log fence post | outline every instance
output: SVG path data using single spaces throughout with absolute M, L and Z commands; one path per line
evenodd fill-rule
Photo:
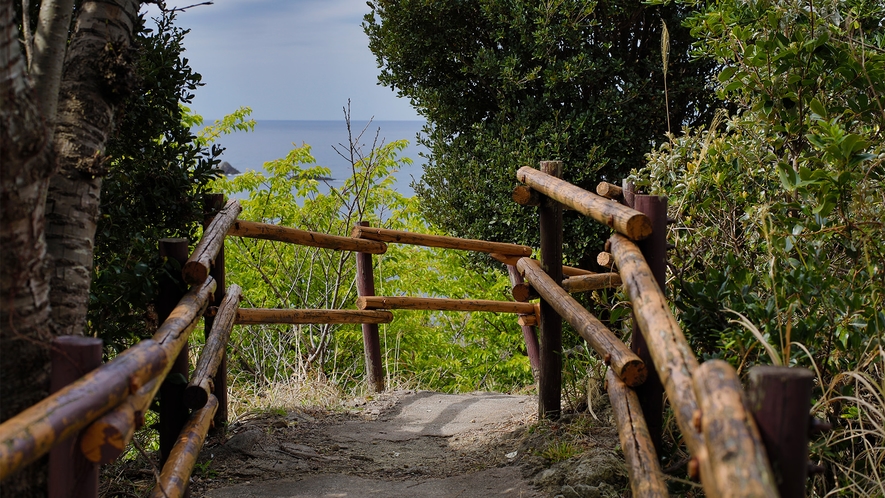
M 228 397 L 227 374 L 227 357 L 226 347 L 213 379 L 213 393 L 217 400 L 218 404 L 214 414 L 214 430 L 223 432 L 228 422 Z M 225 254 L 224 243 L 220 248 L 210 271 L 210 276 L 215 280 L 217 285 L 215 293 L 209 306 L 220 306 L 226 294 L 225 269 Z M 203 225 L 204 229 L 209 226 L 213 216 L 225 207 L 226 200 L 223 194 L 214 194 L 207 194 L 206 200 L 204 221 Z M 206 316 L 204 320 L 204 336 L 207 342 L 211 333 L 215 318 Z
M 806 369 L 781 366 L 763 365 L 750 368 L 747 395 L 749 408 L 756 422 L 777 482 L 778 492 L 782 498 L 804 498 L 808 473 L 808 440 L 810 421 L 811 398 L 814 378 L 813 372 Z
M 385 388 L 385 383 L 380 346 L 379 328 L 377 323 L 362 323 L 362 330 L 366 370 L 366 380 L 375 392 L 383 392 Z M 356 274 L 358 297 L 375 296 L 372 253 L 356 252 Z M 360 221 L 358 226 L 364 227 L 369 226 L 368 222 Z
M 540 375 L 538 384 L 539 400 L 539 418 L 558 419 L 561 412 L 562 352 L 562 319 L 549 302 L 542 298 L 540 302 Z M 562 243 L 563 239 L 562 220 L 562 205 L 548 196 L 543 196 L 539 208 L 541 267 L 557 284 L 563 281 L 562 267 Z M 541 172 L 557 178 L 562 177 L 562 161 L 540 161 Z
M 85 458 L 79 449 L 78 434 L 54 446 L 49 455 L 48 497 L 53 498 L 98 498 L 99 466 Z M 101 365 L 102 357 L 102 339 L 79 336 L 61 336 L 54 339 L 51 350 L 51 364 L 50 393 L 54 393 Z
M 635 243 L 645 258 L 658 285 L 666 297 L 667 221 L 667 212 L 668 198 L 663 196 L 641 195 L 631 192 L 634 209 L 648 216 L 652 226 L 652 232 L 650 236 Z M 648 367 L 649 375 L 645 383 L 635 388 L 651 437 L 658 455 L 662 454 L 663 417 L 664 407 L 664 389 L 656 370 L 651 367 L 652 361 L 644 335 L 634 321 L 631 350 L 638 355 Z
M 159 418 L 160 460 L 162 465 L 168 457 L 181 430 L 189 419 L 189 411 L 184 402 L 184 392 L 189 374 L 189 349 L 186 343 L 176 358 L 166 378 L 162 383 L 159 392 L 160 401 Z M 184 238 L 160 239 L 159 246 L 160 257 L 166 257 L 169 262 L 176 261 L 178 266 L 177 271 L 172 270 L 160 281 L 156 309 L 158 316 L 158 323 L 163 323 L 185 293 L 184 284 L 170 275 L 181 275 L 180 270 L 188 259 L 189 241 Z

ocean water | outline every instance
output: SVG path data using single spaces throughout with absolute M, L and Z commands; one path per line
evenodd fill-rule
M 294 120 L 290 121 L 258 120 L 253 132 L 238 132 L 220 137 L 217 142 L 226 148 L 220 159 L 228 162 L 239 171 L 255 170 L 266 173 L 263 167 L 265 162 L 284 157 L 293 148 L 307 144 L 311 146 L 311 153 L 319 165 L 327 167 L 331 170 L 329 184 L 339 188 L 351 174 L 350 162 L 338 155 L 333 146 L 347 154 L 348 135 L 345 121 L 314 121 Z M 352 121 L 351 127 L 354 138 L 366 127 L 359 144 L 363 147 L 364 154 L 369 152 L 377 134 L 379 144 L 404 139 L 409 140 L 409 145 L 399 156 L 412 159 L 413 164 L 395 173 L 394 190 L 406 196 L 412 196 L 414 192 L 410 185 L 413 180 L 418 180 L 423 170 L 424 159 L 418 155 L 421 151 L 426 153 L 426 148 L 417 144 L 416 137 L 424 123 L 420 121 Z

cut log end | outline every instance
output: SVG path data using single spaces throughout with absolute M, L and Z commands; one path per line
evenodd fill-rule
M 514 188 L 512 195 L 512 200 L 518 204 L 525 206 L 536 206 L 540 204 L 540 196 L 536 191 L 527 186 L 522 185 Z
M 203 408 L 207 404 L 211 390 L 211 387 L 207 379 L 197 385 L 192 384 L 187 386 L 184 393 L 184 402 L 187 407 L 191 409 L 196 410 Z
M 184 266 L 182 270 L 182 275 L 185 283 L 192 286 L 201 284 L 208 278 L 210 271 L 210 267 L 208 263 L 200 261 L 188 261 Z
M 596 188 L 596 193 L 601 196 L 611 199 L 615 199 L 619 198 L 623 196 L 623 190 L 622 188 L 607 182 L 600 182 Z
M 613 365 L 615 372 L 622 381 L 629 387 L 636 387 L 643 384 L 646 380 L 648 376 L 648 371 L 646 366 L 640 359 L 632 359 L 619 366 L 617 365 Z
M 642 240 L 648 237 L 653 231 L 651 222 L 647 216 L 640 213 L 629 218 L 626 223 L 626 235 L 633 240 Z

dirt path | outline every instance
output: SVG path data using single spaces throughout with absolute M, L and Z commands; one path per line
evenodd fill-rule
M 586 485 L 570 486 L 563 475 L 574 473 L 565 457 L 558 465 L 563 468 L 556 473 L 548 460 L 539 456 L 536 447 L 551 436 L 550 428 L 538 432 L 536 397 L 485 393 L 450 395 L 428 392 L 389 392 L 368 401 L 356 400 L 340 412 L 302 411 L 258 415 L 233 425 L 225 441 L 210 440 L 205 447 L 191 484 L 192 495 L 216 498 L 249 497 L 298 497 L 355 496 L 485 498 L 490 497 L 617 496 L 600 491 L 569 493 Z M 609 438 L 604 441 L 613 456 L 614 443 Z M 588 466 L 607 468 L 596 460 Z M 607 476 L 618 480 L 617 471 Z M 597 486 L 602 478 L 593 477 Z

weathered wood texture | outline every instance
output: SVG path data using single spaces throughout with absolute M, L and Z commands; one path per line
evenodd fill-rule
M 606 360 L 617 375 L 629 386 L 636 386 L 645 381 L 647 374 L 646 368 L 642 361 L 621 341 L 594 316 L 560 287 L 531 259 L 523 258 L 518 265 L 519 270 L 523 272 L 526 278 L 539 293 L 543 299 L 547 300 L 560 316 L 570 323 L 578 333 L 597 353 L 601 358 Z
M 99 467 L 83 457 L 76 445 L 77 437 L 72 437 L 54 446 L 49 455 L 48 497 L 53 498 L 93 498 L 98 496 Z M 57 337 L 52 341 L 51 364 L 50 393 L 54 393 L 101 365 L 102 361 L 102 340 L 98 338 L 68 335 Z
M 619 273 L 600 273 L 602 274 L 584 275 L 570 277 L 562 281 L 562 287 L 566 292 L 571 293 L 585 292 L 594 290 L 612 288 L 618 287 L 622 285 L 621 279 Z
M 489 255 L 494 259 L 507 265 L 515 267 L 519 260 L 525 256 L 506 255 L 498 253 L 490 253 Z M 592 271 L 563 265 L 562 270 L 563 275 L 567 277 L 585 275 L 592 275 L 597 273 Z
M 668 497 L 667 488 L 657 455 L 636 394 L 609 368 L 606 378 L 607 387 L 621 446 L 625 459 L 633 498 L 641 498 Z
M 600 252 L 597 256 L 597 264 L 602 267 L 613 271 L 617 269 L 617 265 L 615 260 L 611 253 L 605 252 Z
M 205 406 L 201 409 L 193 413 L 177 440 L 161 472 L 158 483 L 151 493 L 151 498 L 180 498 L 185 495 L 189 480 L 218 406 L 218 402 L 214 395 L 210 397 Z
M 88 427 L 80 439 L 80 450 L 87 459 L 97 464 L 107 464 L 112 462 L 124 453 L 136 430 L 140 429 L 145 423 L 145 414 L 153 400 L 156 396 L 164 379 L 158 377 L 151 380 L 110 411 L 106 413 Z
M 691 454 L 698 457 L 702 479 L 709 474 L 706 456 L 706 447 L 703 436 L 694 426 L 692 420 L 698 406 L 692 383 L 692 376 L 698 367 L 698 363 L 650 270 L 637 246 L 623 235 L 615 234 L 609 240 L 613 256 L 617 263 L 624 286 L 631 301 L 635 318 L 647 340 L 655 368 L 663 384 L 676 416 L 676 420 Z
M 539 409 L 539 418 L 558 419 L 561 413 L 562 361 L 562 319 L 548 300 L 541 298 L 540 303 L 540 373 L 538 385 Z M 545 194 L 538 209 L 540 250 L 540 266 L 555 283 L 561 282 L 563 276 L 562 267 L 562 247 L 563 243 L 562 204 Z M 544 176 L 557 180 L 562 174 L 562 161 L 541 161 L 540 167 Z
M 708 495 L 726 498 L 735 497 L 779 497 L 776 485 L 760 435 L 752 417 L 746 409 L 742 394 L 740 381 L 733 367 L 723 360 L 709 360 L 702 364 L 694 373 L 694 390 L 700 405 L 700 420 L 712 469 L 712 483 L 706 481 L 702 482 Z
M 623 191 L 621 187 L 611 184 L 607 182 L 600 182 L 596 188 L 596 193 L 600 196 L 610 199 L 616 200 L 623 197 Z
M 337 250 L 359 252 L 373 254 L 382 254 L 386 252 L 387 245 L 380 242 L 332 235 L 269 224 L 241 220 L 237 220 L 228 231 L 228 235 L 276 241 L 314 247 Z
M 639 240 L 649 235 L 652 229 L 647 217 L 635 210 L 594 194 L 555 177 L 529 167 L 521 167 L 517 173 L 517 179 L 543 194 L 591 218 L 612 228 L 633 240 Z
M 354 310 L 320 309 L 275 309 L 253 308 L 240 308 L 236 314 L 235 324 L 242 325 L 270 324 L 274 323 L 293 324 L 305 324 L 388 323 L 392 322 L 393 316 L 390 312 L 382 311 Z
M 524 303 L 488 300 L 405 297 L 364 296 L 357 299 L 357 307 L 362 310 L 377 310 L 396 309 L 450 311 L 478 311 L 526 314 L 534 313 L 534 305 L 530 303 Z
M 142 341 L 84 377 L 29 408 L 0 426 L 0 480 L 43 455 L 57 442 L 73 435 L 116 406 L 151 380 L 165 374 L 201 315 L 209 296 L 216 284 L 210 279 L 189 291 L 182 303 L 164 323 L 152 339 Z
M 633 196 L 632 207 L 648 216 L 653 230 L 649 236 L 636 243 L 659 287 L 666 293 L 667 225 L 667 211 L 668 199 L 662 196 L 638 195 Z M 650 366 L 649 378 L 646 383 L 636 389 L 636 393 L 642 407 L 651 436 L 657 450 L 661 451 L 662 445 L 664 406 L 664 388 L 655 370 Z M 633 333 L 630 348 L 649 366 L 653 361 L 643 331 L 637 326 L 637 321 L 633 320 Z
M 204 231 L 203 235 L 182 269 L 182 275 L 185 282 L 190 285 L 200 284 L 208 278 L 211 268 L 219 251 L 223 246 L 226 235 L 242 210 L 242 208 L 237 200 L 231 199 L 221 211 L 217 214 L 209 225 Z
M 213 393 L 218 403 L 214 418 L 213 429 L 223 434 L 228 424 L 228 381 L 227 354 L 223 353 L 213 378 Z M 227 288 L 226 280 L 225 249 L 223 244 L 216 257 L 215 262 L 210 272 L 210 276 L 216 281 L 216 291 L 210 304 L 211 307 L 219 307 L 224 299 Z M 206 196 L 206 204 L 204 210 L 204 230 L 208 227 L 215 215 L 225 205 L 225 197 L 223 193 L 214 193 Z M 204 316 L 204 337 L 208 338 L 211 334 L 214 327 L 214 318 Z M 184 398 L 184 392 L 180 397 Z
M 184 404 L 191 409 L 199 409 L 205 406 L 209 397 L 213 392 L 215 375 L 225 353 L 237 313 L 238 306 L 242 296 L 242 289 L 234 284 L 229 287 L 214 318 L 211 330 L 207 335 L 205 344 L 191 378 L 184 392 Z
M 782 498 L 802 498 L 806 496 L 805 488 L 808 475 L 808 444 L 812 390 L 814 382 L 814 374 L 810 370 L 783 366 L 761 365 L 750 369 L 747 390 L 748 405 L 757 425 L 776 479 L 779 493 Z
M 392 243 L 398 243 L 423 246 L 489 253 L 499 253 L 508 255 L 527 256 L 531 255 L 532 251 L 530 247 L 521 245 L 472 239 L 465 239 L 436 235 L 416 233 L 372 227 L 355 226 L 352 231 L 352 237 Z
M 535 313 L 519 315 L 518 322 L 522 330 L 527 354 L 535 381 L 538 381 L 539 371 L 539 343 L 535 327 L 539 322 L 539 306 L 536 306 Z M 507 265 L 508 276 L 513 288 L 525 283 L 523 277 L 515 266 L 511 265 Z
M 366 383 L 376 392 L 383 392 L 385 388 L 385 380 L 380 343 L 380 336 L 378 324 L 372 323 L 362 323 L 361 327 L 364 349 L 364 359 L 366 371 Z M 358 296 L 375 296 L 373 263 L 373 256 L 366 253 L 355 253 L 356 271 L 356 280 Z M 357 226 L 368 227 L 369 223 L 365 221 L 360 221 Z
M 113 461 L 123 452 L 131 440 L 135 430 L 144 424 L 144 416 L 166 377 L 173 368 L 174 363 L 203 314 L 216 286 L 215 280 L 210 277 L 200 285 L 192 288 L 173 310 L 154 335 L 151 341 L 156 341 L 167 355 L 169 359 L 155 376 L 140 384 L 133 384 L 131 394 L 106 413 L 101 416 L 84 431 L 80 444 L 81 451 L 91 461 L 104 464 Z
M 512 200 L 518 204 L 525 206 L 538 206 L 540 203 L 540 196 L 536 191 L 529 187 L 524 185 L 521 185 L 514 188 L 512 192 Z
M 540 297 L 528 283 L 522 282 L 512 286 L 511 291 L 511 295 L 516 302 L 527 302 Z

